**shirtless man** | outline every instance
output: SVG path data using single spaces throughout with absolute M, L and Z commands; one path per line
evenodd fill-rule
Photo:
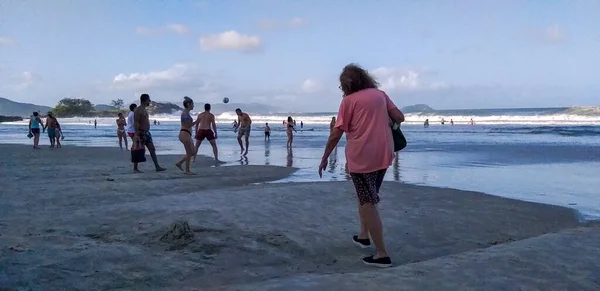
M 237 139 L 240 146 L 242 155 L 245 156 L 248 154 L 249 140 L 249 136 L 251 131 L 251 127 L 252 121 L 248 114 L 241 111 L 238 107 L 235 111 L 238 116 L 238 126 L 234 130 L 237 131 L 238 135 Z M 242 141 L 242 136 L 246 137 L 245 138 L 245 152 L 244 147 Z
M 220 162 L 218 158 L 218 149 L 216 144 L 217 134 L 217 128 L 215 120 L 215 116 L 210 112 L 211 108 L 210 104 L 207 103 L 204 105 L 205 111 L 199 114 L 194 124 L 197 127 L 196 132 L 196 143 L 195 154 L 192 161 L 195 161 L 199 148 L 203 140 L 206 139 L 208 140 L 212 147 L 214 156 L 216 162 Z
M 154 163 L 157 172 L 164 171 L 167 170 L 159 166 L 157 159 L 155 147 L 154 148 L 152 137 L 149 131 L 150 127 L 149 115 L 146 109 L 146 107 L 150 105 L 150 96 L 147 94 L 142 94 L 140 97 L 140 106 L 134 110 L 134 127 L 135 131 L 134 136 L 134 147 L 136 147 L 136 143 L 140 142 L 140 145 L 145 146 L 148 150 Z M 134 172 L 141 173 L 141 172 L 138 168 L 138 163 L 134 163 Z
M 47 132 L 50 142 L 50 147 L 53 148 L 55 147 L 57 139 L 57 135 L 56 132 L 58 128 L 58 123 L 56 119 L 51 112 L 47 112 L 47 118 L 46 122 Z

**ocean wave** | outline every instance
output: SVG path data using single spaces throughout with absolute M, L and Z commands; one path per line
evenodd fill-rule
M 534 127 L 521 127 L 499 128 L 495 128 L 488 131 L 492 133 L 515 134 L 551 134 L 565 136 L 596 136 L 600 135 L 600 126 L 571 126 L 567 127 L 563 126 L 538 126 Z

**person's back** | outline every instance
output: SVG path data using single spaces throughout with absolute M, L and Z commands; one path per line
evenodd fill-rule
M 211 125 L 213 120 L 214 120 L 214 115 L 211 113 L 206 111 L 199 114 L 198 119 L 199 123 L 198 124 L 198 129 L 211 129 Z
M 31 128 L 39 129 L 40 128 L 40 124 L 38 120 L 38 116 L 32 115 L 31 118 Z
M 347 139 L 346 152 L 347 159 L 350 172 L 359 173 L 367 173 L 376 171 L 382 169 L 386 169 L 391 165 L 393 158 L 393 140 L 390 125 L 390 119 L 388 110 L 394 108 L 395 106 L 384 92 L 377 89 L 365 89 L 347 96 L 343 100 L 340 106 L 340 110 L 336 124 L 336 127 L 340 127 L 346 134 Z

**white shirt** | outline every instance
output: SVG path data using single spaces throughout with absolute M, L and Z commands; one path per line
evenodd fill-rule
M 130 111 L 127 118 L 127 125 L 126 129 L 128 133 L 135 133 L 134 124 L 134 112 L 132 111 Z

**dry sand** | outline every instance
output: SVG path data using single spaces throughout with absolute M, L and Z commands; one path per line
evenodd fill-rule
M 62 149 L 32 151 L 28 146 L 0 145 L 0 289 L 31 288 L 82 290 L 153 290 L 160 289 L 183 290 L 361 290 L 522 289 L 599 290 L 600 271 L 595 262 L 600 260 L 600 236 L 596 227 L 582 227 L 573 211 L 566 208 L 518 201 L 472 192 L 386 182 L 383 187 L 381 207 L 388 247 L 397 267 L 386 270 L 374 270 L 360 263 L 360 258 L 371 251 L 355 248 L 350 239 L 357 229 L 357 215 L 352 185 L 348 182 L 250 184 L 284 178 L 295 169 L 269 166 L 231 166 L 211 167 L 210 159 L 202 159 L 194 165 L 198 176 L 188 177 L 172 166 L 177 157 L 160 155 L 159 160 L 170 169 L 162 173 L 152 172 L 150 162 L 143 165 L 144 174 L 132 174 L 127 152 L 122 153 L 118 149 L 66 147 Z

